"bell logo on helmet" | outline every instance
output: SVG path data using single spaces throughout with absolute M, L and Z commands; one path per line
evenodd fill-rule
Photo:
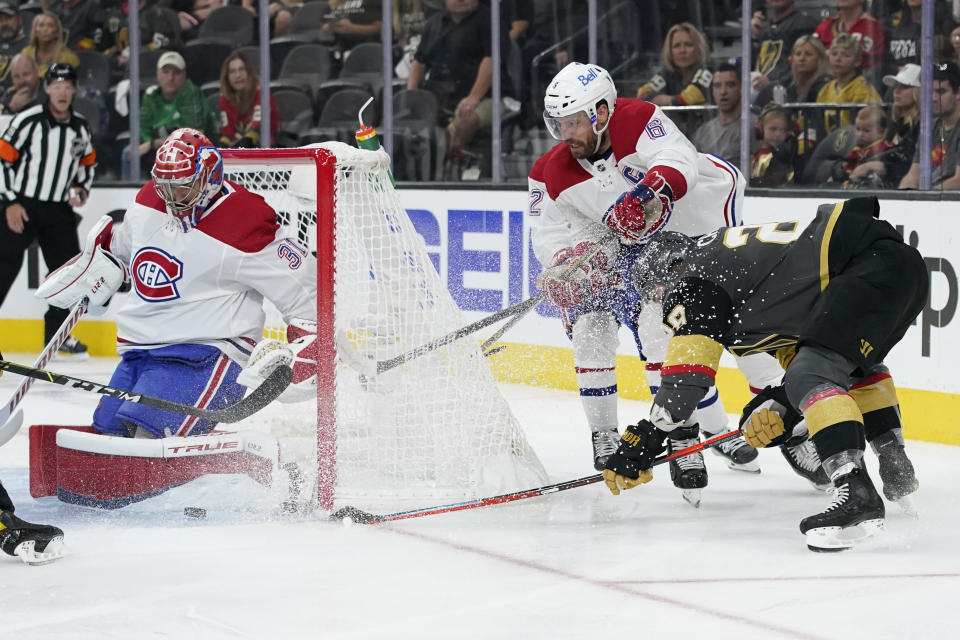
M 598 75 L 592 67 L 586 75 L 579 75 L 578 79 L 583 86 L 587 86 L 590 82 L 598 78 Z

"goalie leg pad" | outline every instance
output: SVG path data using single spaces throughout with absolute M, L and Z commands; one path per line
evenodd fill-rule
M 241 400 L 246 389 L 236 381 L 241 368 L 218 349 L 212 346 L 184 344 L 149 350 L 126 351 L 111 380 L 109 385 L 196 407 L 217 410 L 231 405 Z M 121 401 L 104 396 L 94 414 L 93 427 L 102 433 L 124 436 L 130 436 L 126 422 L 142 427 L 157 437 L 196 435 L 210 431 L 216 425 L 212 421 L 159 409 L 142 404 Z

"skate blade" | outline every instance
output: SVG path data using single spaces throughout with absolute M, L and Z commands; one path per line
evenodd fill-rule
M 727 465 L 730 470 L 754 474 L 761 474 L 761 469 L 759 464 L 757 461 L 753 461 L 746 463 L 738 463 L 728 460 L 727 461 Z
M 695 508 L 699 508 L 702 496 L 702 489 L 682 489 L 682 496 L 684 500 Z
M 751 473 L 760 473 L 761 471 L 758 459 L 755 459 L 748 462 L 738 463 L 724 455 L 724 454 L 715 448 L 711 448 L 713 454 L 722 459 L 729 469 L 736 471 Z
M 847 527 L 820 527 L 809 530 L 806 534 L 806 542 L 809 550 L 816 552 L 836 552 L 850 549 L 870 538 L 884 529 L 884 519 L 878 519 L 866 520 L 858 524 Z
M 64 551 L 63 536 L 56 536 L 48 542 L 43 552 L 39 552 L 35 548 L 36 541 L 30 540 L 19 544 L 14 550 L 14 555 L 18 556 L 24 563 L 33 566 L 38 566 L 50 563 L 64 556 Z
M 911 498 L 908 496 L 904 496 L 894 502 L 899 506 L 903 514 L 914 519 L 919 519 L 919 513 Z

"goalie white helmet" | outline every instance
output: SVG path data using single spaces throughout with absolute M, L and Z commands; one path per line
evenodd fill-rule
M 597 137 L 598 149 L 601 135 L 605 131 L 613 114 L 617 94 L 615 85 L 609 73 L 598 65 L 573 62 L 564 67 L 551 81 L 545 93 L 543 118 L 549 132 L 557 140 L 564 140 L 559 118 L 584 112 L 589 119 L 592 128 Z M 602 102 L 607 105 L 609 115 L 606 123 L 598 131 L 597 126 L 597 107 Z

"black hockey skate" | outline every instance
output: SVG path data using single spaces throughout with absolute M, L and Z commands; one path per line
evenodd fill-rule
M 593 462 L 594 468 L 598 471 L 603 471 L 608 458 L 617 451 L 620 443 L 620 435 L 615 428 L 592 432 L 591 436 L 593 451 Z
M 885 513 L 884 504 L 865 469 L 855 469 L 834 481 L 834 498 L 832 503 L 821 513 L 803 519 L 800 524 L 800 531 L 805 534 L 808 548 L 813 551 L 822 552 L 840 551 L 851 548 L 883 529 Z
M 881 447 L 877 451 L 880 477 L 883 483 L 883 493 L 887 500 L 897 503 L 905 514 L 915 518 L 919 515 L 908 496 L 916 491 L 919 486 L 912 463 L 907 456 L 904 447 L 898 443 L 891 443 Z
M 814 444 L 811 440 L 807 439 L 795 446 L 790 446 L 786 444 L 781 448 L 781 452 L 792 469 L 799 475 L 811 483 L 818 491 L 829 491 L 833 486 L 829 478 L 823 469 L 822 464 Z
M 11 512 L 0 510 L 0 549 L 11 556 L 19 556 L 24 563 L 33 565 L 46 564 L 63 556 L 63 531 L 56 527 L 29 523 L 19 518 Z
M 57 359 L 85 360 L 89 358 L 88 347 L 71 334 L 59 348 L 57 352 Z
M 757 460 L 759 454 L 757 449 L 746 443 L 742 434 L 734 437 L 723 440 L 710 448 L 717 456 L 721 457 L 730 469 L 752 473 L 760 473 L 761 469 Z M 718 434 L 704 434 L 709 438 Z
M 702 453 L 698 452 L 675 459 L 670 461 L 670 474 L 674 485 L 682 490 L 683 499 L 695 507 L 699 507 L 701 500 L 702 489 L 708 485 L 708 476 Z M 696 424 L 688 427 L 679 427 L 670 432 L 667 442 L 667 454 L 695 445 L 699 443 L 699 429 Z

